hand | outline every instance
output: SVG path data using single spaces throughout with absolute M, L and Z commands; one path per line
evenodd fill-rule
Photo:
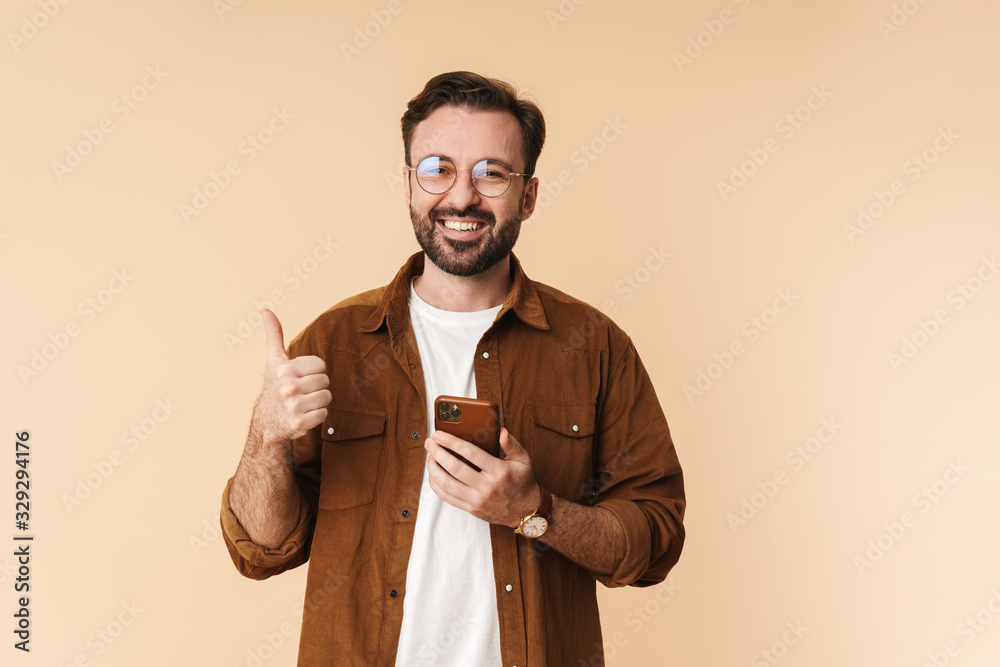
M 260 313 L 264 324 L 267 354 L 264 387 L 254 410 L 254 420 L 259 426 L 264 441 L 272 443 L 283 442 L 302 436 L 326 419 L 328 406 L 332 399 L 325 362 L 317 356 L 304 356 L 290 359 L 285 352 L 282 327 L 276 316 L 268 309 L 262 309 Z
M 541 490 L 534 477 L 529 454 L 505 428 L 501 428 L 499 441 L 506 458 L 500 459 L 492 456 L 473 444 L 442 431 L 436 431 L 425 442 L 425 448 L 428 452 L 428 481 L 434 492 L 446 502 L 487 522 L 516 528 L 523 517 L 535 510 L 540 504 Z M 481 468 L 479 473 L 444 448 L 446 447 Z

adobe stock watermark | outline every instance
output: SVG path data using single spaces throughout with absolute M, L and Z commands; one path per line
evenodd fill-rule
M 224 21 L 228 14 L 232 13 L 239 7 L 243 5 L 243 0 L 213 0 L 212 6 L 220 21 Z
M 1000 590 L 993 588 L 990 592 L 990 596 L 974 614 L 969 614 L 955 626 L 954 634 L 958 637 L 947 640 L 940 650 L 934 650 L 927 652 L 927 659 L 921 667 L 945 667 L 950 664 L 952 658 L 956 657 L 961 653 L 963 646 L 968 646 L 989 627 L 1000 614 Z M 958 644 L 960 638 L 963 645 Z
M 368 21 L 362 26 L 355 26 L 353 39 L 349 42 L 341 41 L 340 49 L 348 64 L 354 58 L 358 56 L 391 24 L 395 16 L 401 13 L 404 9 L 402 0 L 389 0 L 384 8 L 370 11 L 372 20 Z
M 803 626 L 801 620 L 786 621 L 784 630 L 781 637 L 772 642 L 769 646 L 763 649 L 751 657 L 750 663 L 751 667 L 768 667 L 776 664 L 789 654 L 789 649 L 797 644 L 808 631 L 809 629 Z
M 686 46 L 681 50 L 675 50 L 672 55 L 674 62 L 680 73 L 684 72 L 686 67 L 690 66 L 708 50 L 719 39 L 726 29 L 736 21 L 738 16 L 732 9 L 726 8 L 719 13 L 718 18 L 707 19 L 702 21 L 703 29 L 694 34 L 687 37 Z M 747 10 L 751 4 L 751 0 L 731 0 L 732 4 L 736 5 L 741 12 Z
M 927 0 L 903 0 L 902 2 L 893 4 L 892 9 L 887 18 L 879 18 L 875 24 L 884 40 L 888 40 L 892 34 L 897 32 L 926 4 Z
M 883 524 L 883 530 L 876 538 L 868 540 L 866 550 L 853 556 L 852 561 L 859 575 L 862 576 L 886 555 L 917 523 L 919 518 L 929 512 L 948 494 L 951 489 L 972 470 L 958 458 L 948 462 L 948 467 L 940 477 L 921 489 L 911 497 L 911 506 L 916 512 L 906 509 L 895 520 Z
M 746 151 L 747 158 L 730 166 L 730 176 L 725 180 L 717 180 L 716 187 L 722 201 L 727 202 L 731 196 L 748 183 L 781 147 L 781 141 L 773 135 L 762 141 L 761 147 L 752 147 Z M 828 101 L 834 95 L 826 89 L 826 84 L 812 86 L 805 102 L 778 119 L 774 127 L 781 139 L 788 142 Z
M 412 141 L 410 148 L 410 154 L 411 160 L 418 161 L 438 150 L 437 146 L 439 141 L 445 136 L 444 128 L 439 128 L 432 131 L 431 136 L 419 141 Z M 405 153 L 400 157 L 395 170 L 387 170 L 382 173 L 389 191 L 395 193 L 409 178 L 411 173 L 406 162 Z M 419 187 L 414 182 L 413 187 Z
M 911 333 L 902 337 L 899 347 L 887 353 L 887 360 L 891 369 L 897 373 L 901 367 L 912 362 L 915 358 L 941 331 L 943 327 L 951 322 L 951 314 L 961 310 L 978 295 L 981 290 L 1000 272 L 1000 265 L 995 254 L 988 258 L 983 256 L 979 265 L 972 275 L 957 284 L 947 294 L 945 300 L 952 307 L 950 313 L 948 307 L 937 308 L 929 319 L 919 319 L 917 328 Z
M 578 10 L 576 9 L 587 2 L 587 0 L 561 0 L 554 10 L 550 9 L 545 9 L 544 16 L 550 27 L 554 32 L 560 24 L 568 20 Z
M 222 537 L 220 521 L 217 515 L 213 520 L 207 519 L 203 520 L 200 531 L 189 535 L 188 540 L 188 544 L 196 558 L 204 551 L 210 547 Z
M 112 272 L 112 276 L 105 287 L 80 302 L 75 311 L 80 318 L 71 318 L 57 329 L 48 333 L 46 342 L 31 351 L 27 363 L 18 364 L 16 369 L 23 384 L 27 387 L 31 380 L 38 377 L 68 346 L 71 340 L 81 334 L 84 326 L 93 322 L 125 289 L 136 278 L 124 267 Z
M 70 0 L 37 0 L 38 10 L 30 14 L 21 17 L 18 32 L 8 31 L 7 37 L 14 54 L 18 54 L 24 46 L 38 35 L 61 11 L 63 7 L 69 4 Z
M 552 204 L 575 180 L 575 175 L 584 172 L 606 152 L 610 146 L 618 140 L 630 126 L 615 115 L 614 119 L 608 117 L 604 118 L 604 126 L 589 142 L 579 145 L 569 157 L 569 164 L 576 169 L 561 168 L 554 179 L 544 181 L 540 179 L 539 190 L 533 215 L 523 224 L 527 226 L 537 223 L 544 213 Z
M 434 637 L 423 637 L 423 641 L 418 649 L 415 662 L 407 663 L 410 667 L 435 667 L 441 663 L 442 654 L 447 655 L 448 650 L 453 646 L 458 638 L 473 631 L 469 618 L 463 613 L 453 613 L 449 625 Z
M 72 514 L 106 482 L 126 460 L 126 454 L 135 452 L 169 419 L 180 406 L 168 396 L 155 399 L 155 406 L 147 416 L 130 426 L 128 430 L 122 432 L 119 439 L 122 449 L 116 448 L 110 451 L 107 456 L 91 464 L 93 470 L 82 476 L 78 476 L 72 493 L 63 493 L 60 497 L 68 514 Z
M 276 305 L 283 304 L 289 294 L 295 292 L 321 268 L 323 264 L 329 260 L 340 246 L 328 235 L 324 237 L 317 237 L 311 250 L 280 274 L 281 285 L 286 285 L 288 289 L 278 288 L 272 289 L 267 298 L 253 301 L 253 308 L 236 320 L 237 324 L 234 330 L 224 332 L 222 336 L 228 350 L 233 352 L 251 337 L 262 324 L 259 312 L 263 307 L 274 310 Z
M 66 145 L 63 161 L 52 161 L 51 167 L 59 183 L 83 164 L 84 160 L 118 128 L 117 124 L 126 120 L 147 98 L 152 91 L 156 90 L 169 75 L 169 72 L 163 72 L 159 65 L 150 65 L 145 68 L 145 73 L 140 81 L 125 92 L 119 95 L 110 105 L 110 114 L 98 121 L 94 127 L 86 128 L 81 131 L 83 138 L 75 142 Z
M 88 650 L 77 653 L 72 660 L 64 665 L 60 662 L 59 667 L 90 667 L 94 664 L 92 659 L 102 655 L 123 635 L 127 628 L 132 626 L 139 617 L 146 610 L 133 600 L 129 602 L 122 602 L 119 609 L 107 623 L 101 626 L 87 637 L 85 645 Z
M 617 313 L 621 303 L 628 301 L 651 281 L 652 277 L 666 265 L 672 254 L 664 250 L 663 246 L 655 246 L 649 245 L 646 257 L 634 268 L 620 277 L 612 286 L 614 293 L 622 295 L 621 298 L 613 297 L 604 299 L 598 308 L 591 311 L 581 323 L 571 328 L 566 343 L 567 347 L 561 347 L 557 350 L 561 360 L 565 362 L 567 354 L 583 345 L 585 341 L 599 331 L 604 331 L 607 324 L 606 319 Z
M 735 534 L 757 516 L 778 494 L 790 481 L 797 474 L 825 448 L 845 426 L 834 417 L 822 419 L 819 427 L 814 434 L 803 443 L 796 445 L 785 453 L 784 460 L 789 469 L 783 467 L 777 469 L 767 478 L 756 483 L 757 490 L 740 499 L 739 506 L 735 511 L 727 513 L 725 518 L 731 530 Z
M 604 639 L 603 646 L 600 642 L 594 644 L 594 652 L 588 660 L 580 659 L 577 664 L 571 667 L 597 667 L 605 664 L 605 658 L 614 659 L 618 652 L 623 648 L 651 622 L 676 596 L 682 588 L 671 574 L 663 584 L 655 586 L 652 594 L 640 605 L 636 605 L 624 615 L 622 622 L 624 626 L 630 630 L 631 634 L 619 629 Z
M 274 631 L 262 633 L 260 642 L 253 648 L 247 649 L 246 658 L 241 665 L 235 663 L 233 667 L 260 667 L 277 654 L 283 646 L 297 634 L 300 623 L 285 620 Z M 314 612 L 325 604 L 330 594 L 351 583 L 345 575 L 329 575 L 321 586 L 312 589 L 303 602 L 298 602 L 292 605 L 290 615 L 293 619 L 302 617 L 305 609 Z
M 584 172 L 608 150 L 611 144 L 617 142 L 629 127 L 618 115 L 613 118 L 606 117 L 602 128 L 586 143 L 582 143 L 570 154 L 568 161 L 571 168 L 561 168 L 551 180 L 540 179 L 539 190 L 533 215 L 523 224 L 527 227 L 537 222 L 545 210 L 575 182 L 576 175 Z M 407 167 L 404 157 L 400 159 L 395 170 L 385 170 L 384 175 L 387 186 L 391 192 L 396 192 L 404 183 L 404 174 Z M 416 159 L 427 152 L 436 150 L 435 145 L 444 132 L 437 130 L 424 147 L 411 146 L 411 158 Z
M 852 244 L 886 214 L 889 209 L 907 192 L 907 184 L 901 177 L 891 181 L 885 189 L 874 189 L 872 199 L 865 205 L 858 207 L 854 223 L 844 223 L 843 228 L 848 241 Z M 938 161 L 940 157 L 952 147 L 960 136 L 953 131 L 951 126 L 937 128 L 935 137 L 929 146 L 907 158 L 901 165 L 901 172 L 911 183 L 917 181 Z
M 8 555 L 0 565 L 0 585 L 4 584 L 9 580 L 13 580 L 18 573 L 18 563 L 10 557 Z
M 606 466 L 606 470 L 601 471 L 590 480 L 581 486 L 579 494 L 581 502 L 593 504 L 601 493 L 615 484 L 619 477 L 629 470 L 635 461 L 632 451 L 628 450 L 619 450 L 610 464 Z
M 256 647 L 247 649 L 247 656 L 242 666 L 238 664 L 233 667 L 260 667 L 278 653 L 298 632 L 299 626 L 291 621 L 283 621 L 274 631 L 261 633 L 261 640 Z
M 253 161 L 270 146 L 277 136 L 284 132 L 296 115 L 290 112 L 284 106 L 280 109 L 274 106 L 266 123 L 239 143 L 236 150 L 237 155 L 243 158 L 242 162 L 236 158 L 226 161 L 218 171 L 209 169 L 208 178 L 201 186 L 194 187 L 192 199 L 178 204 L 179 215 L 186 224 L 190 224 L 192 218 L 198 216 L 232 184 L 234 178 L 242 173 L 243 166 Z
M 397 363 L 389 341 L 383 341 L 363 359 L 360 372 L 356 371 L 351 376 L 350 383 L 354 391 L 355 397 L 360 395 L 362 388 L 369 385 L 380 377 L 383 371 Z
M 701 397 L 734 365 L 736 360 L 745 354 L 748 346 L 757 342 L 790 308 L 800 297 L 792 292 L 791 288 L 778 290 L 772 303 L 758 314 L 745 321 L 740 328 L 741 338 L 735 339 L 720 352 L 713 352 L 713 360 L 706 367 L 697 369 L 693 383 L 684 384 L 681 389 L 690 406 L 696 399 Z

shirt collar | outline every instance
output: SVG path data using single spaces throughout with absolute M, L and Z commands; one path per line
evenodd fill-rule
M 390 284 L 386 287 L 378 307 L 362 324 L 360 330 L 369 333 L 378 330 L 384 323 L 393 337 L 404 327 L 408 317 L 408 301 L 410 285 L 413 278 L 423 272 L 425 256 L 423 252 L 417 252 L 408 259 Z M 525 323 L 541 330 L 548 330 L 549 326 L 535 285 L 525 274 L 518 259 L 511 252 L 510 263 L 513 281 L 511 290 L 505 298 L 497 318 L 504 316 L 508 310 L 512 310 Z

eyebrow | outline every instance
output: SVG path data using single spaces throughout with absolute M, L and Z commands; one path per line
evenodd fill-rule
M 484 157 L 477 160 L 474 164 L 478 164 L 478 162 L 485 160 L 493 161 L 501 164 L 512 172 L 516 171 L 512 166 L 503 160 L 493 157 Z M 450 156 L 445 154 L 429 154 L 417 160 L 418 165 L 423 160 L 432 157 L 437 157 L 447 159 L 453 163 L 456 163 L 456 160 Z

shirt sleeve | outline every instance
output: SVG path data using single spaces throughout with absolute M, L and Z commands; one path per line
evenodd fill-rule
M 667 423 L 649 377 L 631 341 L 626 336 L 616 360 L 611 363 L 605 394 L 600 404 L 595 446 L 596 454 L 596 505 L 613 513 L 621 523 L 626 537 L 626 554 L 616 570 L 608 575 L 594 573 L 595 578 L 608 587 L 647 586 L 662 582 L 679 559 L 685 536 L 683 521 L 686 504 L 682 472 Z
M 264 579 L 303 564 L 308 560 L 316 521 L 320 483 L 321 455 L 322 444 L 319 427 L 311 430 L 302 437 L 292 441 L 293 469 L 295 480 L 300 496 L 300 511 L 296 525 L 282 545 L 272 549 L 253 543 L 230 506 L 230 491 L 233 479 L 229 479 L 223 492 L 220 521 L 224 540 L 234 564 L 240 573 L 251 579 Z M 290 343 L 288 351 L 290 358 L 314 353 L 317 348 L 308 327 Z
M 220 519 L 223 537 L 234 564 L 240 573 L 249 578 L 260 580 L 298 566 L 306 562 L 314 525 L 314 520 L 308 504 L 303 498 L 300 504 L 300 511 L 296 526 L 282 544 L 276 548 L 270 548 L 254 543 L 243 528 L 231 507 L 229 497 L 233 479 L 231 477 L 223 491 L 221 515 Z

